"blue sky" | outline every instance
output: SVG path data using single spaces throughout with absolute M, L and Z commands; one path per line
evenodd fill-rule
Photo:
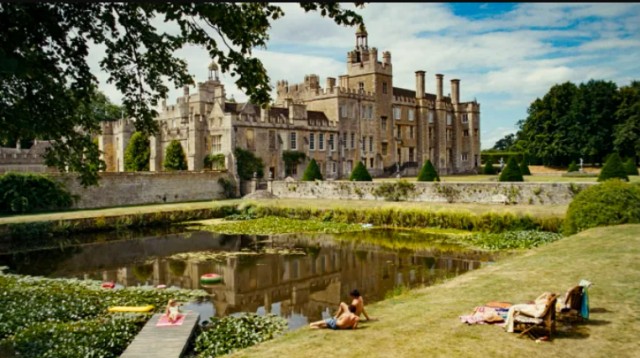
M 461 101 L 477 99 L 481 106 L 481 134 L 482 148 L 489 148 L 499 139 L 517 130 L 516 121 L 526 118 L 528 107 L 533 100 L 544 95 L 552 85 L 568 81 L 579 83 L 594 79 L 612 81 L 619 86 L 628 85 L 633 79 L 640 80 L 640 4 L 628 3 L 369 3 L 362 9 L 356 9 L 364 18 L 368 33 L 369 46 L 391 52 L 394 71 L 394 86 L 415 89 L 415 70 L 426 70 L 426 92 L 435 93 L 435 73 L 442 73 L 445 77 L 445 93 L 449 92 L 449 79 L 461 79 Z M 253 53 L 263 61 L 273 84 L 279 80 L 287 80 L 290 84 L 302 82 L 305 74 L 318 74 L 323 85 L 325 77 L 336 77 L 346 73 L 345 55 L 355 44 L 355 29 L 338 25 L 316 13 L 304 13 L 296 3 L 280 4 L 286 15 L 273 23 L 267 49 L 256 49 Z M 198 82 L 206 79 L 206 67 L 210 61 L 205 50 L 189 47 L 176 52 L 188 61 L 190 71 Z M 236 100 L 243 101 L 247 97 L 234 86 L 232 76 L 221 74 L 227 90 Z M 106 84 L 106 74 L 98 74 L 102 89 L 116 103 L 122 96 L 111 86 Z M 93 67 L 98 71 L 97 60 L 100 54 L 98 50 L 89 56 Z M 170 93 L 168 103 L 173 103 L 182 90 L 176 89 Z M 171 29 L 169 25 L 159 23 L 159 28 Z M 344 8 L 354 8 L 351 4 L 343 3 Z

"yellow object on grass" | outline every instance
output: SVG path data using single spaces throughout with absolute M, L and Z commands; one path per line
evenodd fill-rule
M 154 305 L 147 305 L 145 306 L 113 306 L 108 308 L 109 313 L 110 312 L 148 312 L 154 309 Z

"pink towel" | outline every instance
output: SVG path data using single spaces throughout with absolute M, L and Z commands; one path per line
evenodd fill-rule
M 170 322 L 168 318 L 164 313 L 159 319 L 156 325 L 156 326 L 160 327 L 167 326 L 179 326 L 183 324 L 185 319 L 186 314 L 180 314 L 175 322 Z

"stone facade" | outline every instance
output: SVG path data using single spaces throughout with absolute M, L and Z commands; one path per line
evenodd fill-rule
M 212 200 L 225 198 L 222 187 L 218 182 L 219 178 L 234 180 L 226 173 L 214 172 L 192 173 L 183 172 L 145 173 L 101 173 L 98 186 L 83 188 L 77 179 L 76 175 L 63 173 L 57 174 L 52 174 L 52 178 L 64 184 L 72 195 L 77 195 L 79 199 L 72 208 L 82 209 L 134 205 L 157 204 L 177 202 Z
M 160 132 L 151 139 L 151 171 L 161 171 L 166 148 L 173 139 L 182 143 L 190 171 L 201 171 L 207 154 L 224 154 L 225 166 L 233 173 L 235 169 L 234 148 L 248 149 L 262 159 L 265 165 L 265 177 L 279 179 L 289 176 L 299 178 L 311 158 L 316 159 L 324 177 L 336 179 L 348 177 L 358 161 L 362 161 L 373 176 L 391 175 L 398 172 L 404 175 L 415 175 L 424 161 L 429 158 L 441 174 L 468 173 L 476 172 L 480 164 L 480 108 L 477 102 L 460 102 L 459 79 L 451 80 L 451 96 L 443 97 L 443 75 L 437 74 L 437 94 L 425 93 L 425 71 L 416 71 L 416 91 L 393 87 L 393 76 L 390 52 L 382 52 L 382 61 L 378 61 L 378 49 L 368 47 L 366 30 L 362 26 L 356 34 L 356 48 L 347 54 L 347 74 L 338 78 L 326 78 L 326 87 L 322 89 L 318 75 L 307 75 L 301 84 L 289 85 L 287 81 L 277 81 L 277 98 L 274 105 L 265 109 L 250 103 L 238 103 L 226 99 L 224 86 L 219 82 L 217 65 L 210 64 L 208 80 L 197 84 L 195 93 L 191 94 L 189 87 L 184 87 L 184 93 L 172 106 L 163 101 L 158 119 Z M 124 171 L 124 151 L 134 127 L 129 119 L 103 124 L 103 134 L 99 142 L 108 171 Z M 306 159 L 296 167 L 284 168 L 283 151 L 297 151 L 305 154 Z
M 372 175 L 380 175 L 384 172 L 394 172 L 401 168 L 403 174 L 415 175 L 425 160 L 430 159 L 440 174 L 475 173 L 480 165 L 480 105 L 476 102 L 460 102 L 460 79 L 451 79 L 451 96 L 443 96 L 443 74 L 436 74 L 436 94 L 425 93 L 425 71 L 416 71 L 416 91 L 393 87 L 393 70 L 390 51 L 382 52 L 382 61 L 378 61 L 378 51 L 376 47 L 369 48 L 366 30 L 362 26 L 356 34 L 356 48 L 347 54 L 347 74 L 340 76 L 337 86 L 335 78 L 327 78 L 325 88 L 320 88 L 318 75 L 306 75 L 304 83 L 291 85 L 286 81 L 278 81 L 276 105 L 291 99 L 305 104 L 311 109 L 323 111 L 331 121 L 337 123 L 341 136 L 341 162 L 362 160 Z
M 0 174 L 8 172 L 53 172 L 57 169 L 46 166 L 43 156 L 47 150 L 51 145 L 49 141 L 43 141 L 35 140 L 33 145 L 28 149 L 21 149 L 19 142 L 16 148 L 0 147 Z
M 416 190 L 408 196 L 407 201 L 443 203 L 466 203 L 544 205 L 555 204 L 567 206 L 578 192 L 598 183 L 506 183 L 502 182 L 490 183 L 483 182 L 465 183 L 413 182 Z M 274 181 L 269 184 L 269 192 L 280 198 L 346 200 L 386 200 L 374 194 L 376 188 L 392 182 L 361 182 L 327 181 L 304 182 L 300 181 Z

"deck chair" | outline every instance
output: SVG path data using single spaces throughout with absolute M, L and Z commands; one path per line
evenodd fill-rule
M 558 301 L 556 310 L 560 319 L 564 321 L 583 321 L 589 319 L 589 289 L 593 284 L 590 280 L 582 279 L 577 286 L 570 288 L 565 295 L 564 299 Z
M 532 332 L 533 328 L 542 328 L 546 331 L 550 340 L 555 331 L 556 315 L 556 311 L 557 295 L 551 294 L 547 300 L 543 313 L 538 317 L 531 317 L 519 311 L 514 317 L 514 323 L 517 328 L 516 329 L 521 331 L 518 337 L 521 337 L 526 334 L 533 339 L 536 339 Z
M 583 294 L 583 286 L 578 285 L 571 288 L 567 291 L 563 299 L 558 300 L 556 307 L 556 312 L 559 320 L 566 321 L 582 321 L 583 319 L 581 312 L 582 312 Z

